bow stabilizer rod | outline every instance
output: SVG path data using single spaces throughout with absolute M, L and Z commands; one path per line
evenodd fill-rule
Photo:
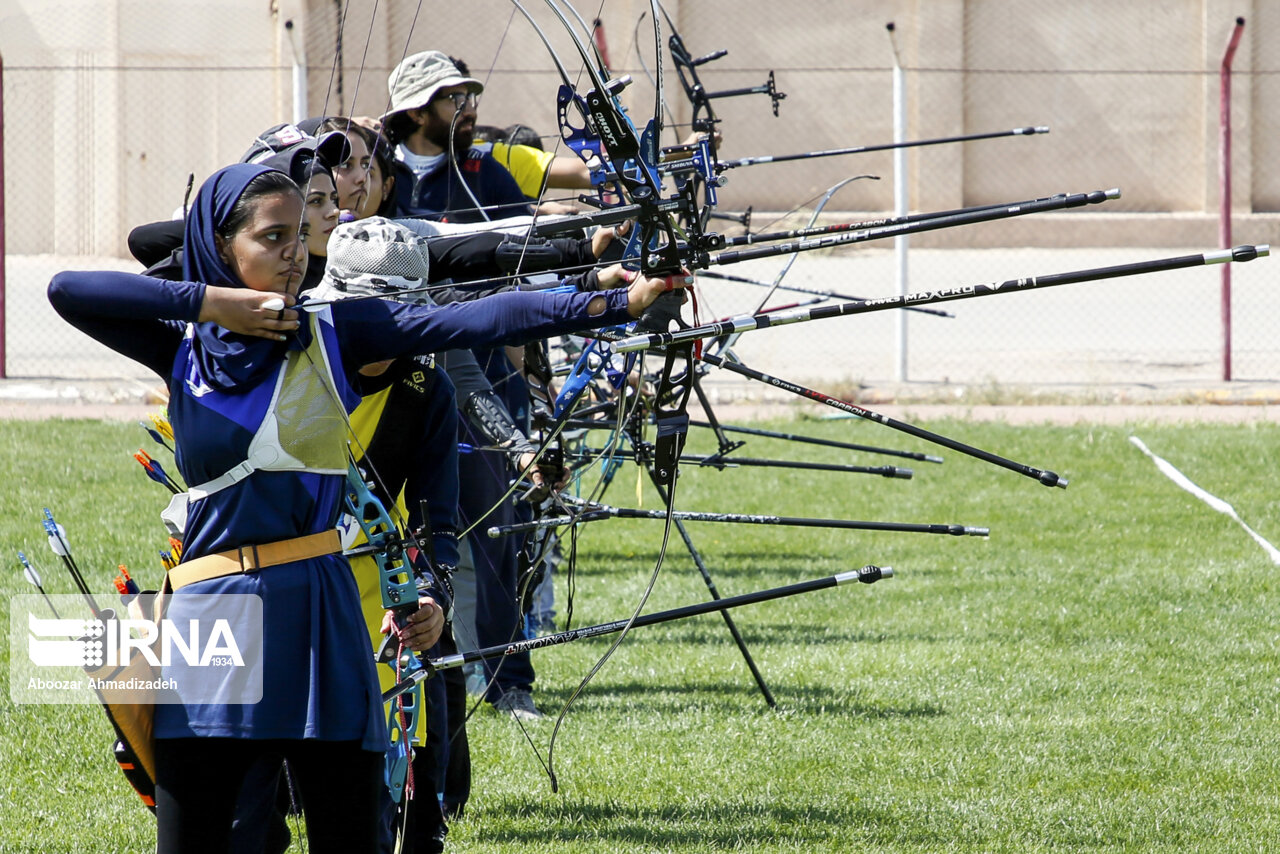
M 917 304 L 927 304 L 1145 274 L 1221 263 L 1250 261 L 1270 255 L 1270 245 L 1259 244 L 1197 254 L 1098 268 L 955 287 L 812 308 L 743 316 L 674 332 L 637 335 L 614 342 L 614 353 L 625 353 L 768 327 L 904 307 Z
M 1026 136 L 1049 133 L 1049 128 L 1045 126 L 1015 128 L 1002 131 L 876 145 L 851 147 L 791 154 L 749 157 L 719 161 L 716 165 L 717 172 L 744 166 L 809 159 L 896 149 L 973 141 L 1014 136 Z
M 692 463 L 704 467 L 751 467 L 782 468 L 876 475 L 893 479 L 913 479 L 913 469 L 894 466 L 864 466 L 742 457 L 735 457 L 719 454 L 705 456 L 681 454 L 677 461 L 681 463 Z M 615 459 L 635 459 L 637 455 L 634 451 L 617 449 L 611 452 L 596 448 L 584 448 L 570 456 L 580 459 L 590 459 L 610 453 Z
M 894 575 L 892 567 L 867 566 L 832 576 L 652 613 L 637 617 L 584 627 L 541 637 L 468 651 L 429 660 L 427 668 L 412 674 L 383 694 L 383 703 L 388 702 L 435 671 L 457 668 L 467 664 L 619 632 L 629 625 L 636 627 L 652 625 L 816 591 L 854 582 L 869 584 Z
M 1068 194 L 1056 194 L 1051 196 L 1021 202 L 988 204 L 935 212 L 922 212 L 900 216 L 892 216 L 860 221 L 769 232 L 750 233 L 725 238 L 724 245 L 728 247 L 831 234 L 894 225 L 976 212 L 995 210 L 1016 205 L 1030 205 L 1064 199 Z
M 920 461 L 940 464 L 944 462 L 943 458 L 917 452 L 871 446 L 797 434 L 722 424 L 718 427 L 723 431 L 816 445 L 847 450 L 886 455 Z M 710 428 L 714 425 L 696 420 L 690 420 L 690 427 Z
M 1004 219 L 1101 203 L 1119 198 L 1121 194 L 1118 188 L 1083 193 L 1053 196 L 1042 199 L 925 216 L 877 227 L 852 231 L 811 239 L 804 239 L 745 249 L 721 251 L 709 254 L 708 264 L 725 265 L 755 259 L 835 247 L 842 245 Z
M 704 354 L 702 360 L 736 373 L 833 407 L 845 412 L 915 436 L 1032 478 L 1047 486 L 1067 487 L 1068 480 L 1051 471 L 1034 468 L 898 420 L 845 401 L 838 400 L 822 393 L 721 358 Z
M 953 524 L 927 524 L 864 521 L 748 514 L 735 514 L 689 511 L 674 511 L 669 517 L 683 521 L 770 525 L 793 527 L 805 527 L 983 537 L 989 536 L 990 528 Z M 489 527 L 487 532 L 491 539 L 551 527 L 562 527 L 578 522 L 595 521 L 609 518 L 664 520 L 670 515 L 665 511 L 614 507 L 606 505 L 586 505 L 580 514 L 539 519 L 529 522 Z

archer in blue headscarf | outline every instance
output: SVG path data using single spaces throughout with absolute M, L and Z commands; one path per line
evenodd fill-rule
M 662 279 L 639 280 L 628 289 L 581 293 L 514 292 L 441 308 L 352 299 L 303 313 L 311 333 L 305 351 L 295 351 L 300 334 L 281 340 L 295 322 L 264 306 L 275 295 L 292 303 L 306 255 L 299 236 L 303 207 L 297 187 L 286 174 L 245 164 L 218 171 L 201 187 L 186 230 L 186 282 L 171 282 L 122 272 L 63 272 L 50 283 L 48 298 L 60 315 L 87 334 L 167 378 L 180 474 L 191 487 L 182 563 L 171 572 L 170 616 L 195 605 L 196 594 L 253 594 L 262 600 L 262 698 L 157 705 L 154 728 L 158 851 L 225 850 L 240 780 L 251 763 L 283 752 L 296 768 L 313 851 L 373 852 L 376 848 L 387 726 L 355 583 L 334 529 L 345 495 L 347 422 L 341 415 L 359 402 L 349 377 L 365 364 L 457 348 L 526 343 L 530 339 L 622 323 L 637 315 L 667 288 Z M 437 640 L 444 616 L 434 601 L 420 600 L 418 628 L 397 630 L 406 646 L 424 650 Z M 240 677 L 230 669 L 208 677 L 215 688 L 236 689 Z

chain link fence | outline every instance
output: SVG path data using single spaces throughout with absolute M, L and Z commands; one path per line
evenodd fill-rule
M 893 140 L 893 62 L 903 66 L 907 139 L 924 139 L 1047 124 L 1050 134 L 915 148 L 905 157 L 911 210 L 940 210 L 1120 187 L 1123 197 L 1100 206 L 916 235 L 909 239 L 906 288 L 914 292 L 1199 252 L 1217 247 L 1219 62 L 1237 13 L 1248 17 L 1233 76 L 1235 243 L 1280 243 L 1279 100 L 1280 7 L 1181 0 L 1152 4 L 994 0 L 836 3 L 802 0 L 783 8 L 758 0 L 671 0 L 662 27 L 666 144 L 688 133 L 690 109 L 664 46 L 674 24 L 693 56 L 727 48 L 729 55 L 697 68 L 708 91 L 762 87 L 771 69 L 785 97 L 775 118 L 766 95 L 716 99 L 723 159 L 873 145 Z M 141 369 L 91 343 L 52 315 L 42 293 L 52 272 L 75 267 L 137 270 L 123 243 L 131 226 L 170 216 L 182 205 L 186 184 L 237 158 L 259 131 L 292 117 L 299 85 L 306 112 L 378 115 L 386 109 L 386 75 L 405 53 L 437 48 L 464 59 L 487 86 L 480 122 L 531 124 L 557 146 L 554 94 L 561 77 L 536 33 L 507 0 L 260 3 L 232 0 L 215 9 L 176 8 L 141 17 L 119 2 L 54 9 L 11 0 L 18 8 L 0 35 L 4 77 L 6 371 L 10 377 L 143 376 Z M 911 315 L 904 328 L 891 312 L 786 327 L 744 336 L 736 350 L 750 365 L 777 375 L 843 390 L 897 379 L 968 386 L 1213 382 L 1223 377 L 1219 266 L 941 305 L 955 317 Z M 893 210 L 894 155 L 880 152 L 733 168 L 719 194 L 722 212 L 752 211 L 752 229 L 804 226 L 822 192 L 844 178 L 865 174 L 832 197 L 818 222 L 855 221 Z M 1280 380 L 1280 308 L 1266 259 L 1232 267 L 1233 377 L 1260 381 Z M 638 125 L 654 114 L 655 34 L 648 1 L 611 0 L 578 11 L 601 21 L 605 51 L 615 74 L 634 78 L 622 96 Z M 898 264 L 891 240 L 801 255 L 783 284 L 863 298 L 896 293 Z M 703 318 L 750 311 L 766 293 L 760 286 L 705 279 L 700 285 Z M 544 5 L 526 4 L 571 76 L 584 80 L 576 48 Z M 722 271 L 770 283 L 786 263 L 782 258 L 725 267 Z M 781 290 L 771 304 L 808 299 Z M 734 234 L 741 226 L 718 219 L 712 225 Z

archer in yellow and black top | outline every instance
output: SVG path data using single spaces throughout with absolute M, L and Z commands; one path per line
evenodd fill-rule
M 358 465 L 369 475 L 373 490 L 386 507 L 398 506 L 392 517 L 404 520 L 411 530 L 420 531 L 436 566 L 453 568 L 458 558 L 455 519 L 458 496 L 456 431 L 458 418 L 452 382 L 429 356 L 398 360 L 376 377 L 362 376 L 360 382 L 364 398 L 351 417 L 354 440 L 351 446 Z M 415 852 L 438 849 L 447 831 L 435 792 L 444 791 L 463 804 L 469 795 L 470 773 L 469 746 L 465 729 L 466 697 L 462 671 L 448 670 L 425 682 L 426 714 L 420 716 L 413 762 L 415 779 L 414 803 L 409 808 L 406 842 L 413 839 Z M 384 613 L 377 566 L 370 555 L 350 559 L 372 645 L 376 649 L 382 642 L 381 626 Z M 432 656 L 457 652 L 449 622 Z M 384 692 L 395 680 L 389 668 L 379 667 L 379 676 Z
M 459 562 L 456 522 L 459 504 L 458 413 L 463 412 L 482 445 L 503 451 L 515 461 L 531 457 L 534 450 L 497 396 L 470 351 L 462 350 L 404 359 L 363 367 L 357 384 L 363 400 L 350 417 L 352 452 L 380 500 L 418 537 L 428 554 L 409 553 L 410 560 L 427 560 L 444 577 Z M 451 669 L 426 682 L 426 715 L 421 715 L 414 761 L 416 804 L 410 807 L 408 839 L 419 840 L 417 851 L 438 850 L 446 830 L 435 792 L 443 792 L 449 813 L 460 812 L 470 794 L 469 747 L 465 730 L 466 694 L 462 670 Z M 319 300 L 376 294 L 380 288 L 402 286 L 410 280 L 363 271 L 384 266 L 425 279 L 428 271 L 420 240 L 403 227 L 375 217 L 345 226 L 334 238 L 334 260 L 314 294 Z M 384 610 L 377 567 L 371 556 L 351 559 L 373 648 L 380 646 Z M 455 654 L 453 627 L 447 622 L 438 647 L 430 656 Z M 388 668 L 378 668 L 383 690 L 390 688 L 394 679 Z M 351 262 L 343 248 L 350 246 L 363 265 Z

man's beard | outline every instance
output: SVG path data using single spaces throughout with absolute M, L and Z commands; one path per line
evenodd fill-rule
M 431 114 L 423 128 L 423 134 L 431 143 L 447 152 L 449 151 L 449 133 L 451 122 L 446 122 Z M 474 138 L 473 127 L 458 127 L 453 136 L 453 150 L 458 156 L 464 153 L 471 147 Z M 464 120 L 460 118 L 457 124 L 461 125 Z

